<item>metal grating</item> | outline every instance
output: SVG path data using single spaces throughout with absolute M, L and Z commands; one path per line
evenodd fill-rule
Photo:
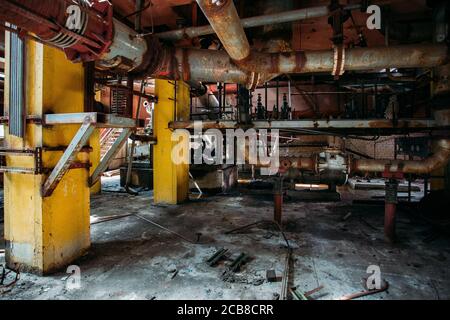
M 121 115 L 125 115 L 127 109 L 128 97 L 129 93 L 127 88 L 116 87 L 111 89 L 111 113 L 114 114 Z
M 24 60 L 25 44 L 19 37 L 17 33 L 11 32 L 10 35 L 10 57 L 9 55 L 10 63 L 9 76 L 10 80 L 9 87 L 9 134 L 12 135 L 23 138 L 25 133 L 25 118 L 26 112 L 25 108 L 24 87 Z M 15 25 L 10 27 L 16 29 Z

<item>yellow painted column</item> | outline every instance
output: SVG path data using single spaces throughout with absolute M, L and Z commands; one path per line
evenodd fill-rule
M 170 122 L 174 121 L 175 107 L 176 109 L 177 119 L 181 121 L 185 120 L 189 120 L 190 104 L 190 90 L 188 85 L 183 82 L 177 82 L 177 92 L 175 96 L 175 83 L 171 81 L 161 80 L 156 80 L 155 87 L 155 93 L 158 98 L 158 102 L 155 107 L 154 116 L 154 132 L 157 139 L 157 143 L 154 147 L 153 151 L 154 175 L 154 203 L 176 204 L 180 203 L 188 199 L 189 183 L 189 164 L 175 164 L 172 160 L 172 151 L 174 146 L 180 142 L 176 142 L 172 141 L 172 130 L 168 127 Z M 182 142 L 188 144 L 189 140 L 185 137 Z M 176 106 L 174 100 L 176 97 Z
M 5 223 L 6 261 L 9 267 L 19 266 L 24 270 L 40 274 L 47 274 L 63 268 L 81 256 L 90 247 L 90 195 L 88 183 L 89 169 L 72 169 L 64 176 L 51 197 L 41 197 L 41 187 L 48 175 L 5 173 Z M 47 113 L 70 113 L 83 112 L 84 104 L 84 73 L 82 65 L 69 62 L 63 52 L 29 40 L 27 44 L 26 56 L 27 66 L 26 88 L 27 114 L 41 117 Z M 6 135 L 7 148 L 27 149 L 68 146 L 80 125 L 62 125 L 47 127 L 37 124 L 27 124 L 25 139 Z M 27 157 L 7 156 L 7 167 L 34 167 L 33 158 Z M 62 151 L 43 151 L 43 168 L 53 168 L 62 155 Z M 89 153 L 79 153 L 77 161 L 89 162 Z M 10 77 L 6 74 L 6 84 Z M 7 42 L 6 50 L 9 50 Z
M 100 162 L 101 155 L 100 136 L 100 129 L 95 129 L 92 135 L 91 136 L 89 143 L 92 149 L 92 151 L 90 154 L 90 161 L 92 165 L 90 169 L 90 173 L 92 176 L 92 174 L 95 170 Z M 101 192 L 101 179 L 100 177 L 99 181 L 94 184 L 90 189 L 90 191 L 91 195 L 100 194 Z
M 90 171 L 91 176 L 100 162 L 101 158 L 100 132 L 100 129 L 95 129 L 94 132 L 91 137 L 90 142 L 90 146 L 92 147 L 92 151 L 90 155 L 90 160 L 92 164 Z M 101 176 L 99 180 L 99 181 L 93 185 L 90 189 L 91 195 L 100 194 L 101 192 Z M 101 101 L 101 91 L 98 91 L 95 96 L 95 100 L 99 102 Z

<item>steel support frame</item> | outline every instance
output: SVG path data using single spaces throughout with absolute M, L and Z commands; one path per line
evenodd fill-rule
M 134 119 L 119 116 L 111 114 L 105 114 L 94 112 L 84 112 L 82 113 L 70 113 L 50 114 L 46 114 L 44 118 L 44 125 L 80 124 L 84 123 L 85 119 L 89 117 L 89 121 L 97 127 L 104 128 L 134 128 L 136 124 Z
M 98 114 L 95 112 L 83 112 L 81 113 L 66 113 L 50 114 L 46 114 L 44 118 L 44 125 L 50 125 L 73 124 L 81 124 L 85 122 L 88 117 L 91 124 L 96 124 L 98 120 Z
M 58 184 L 70 168 L 77 154 L 84 146 L 87 143 L 95 128 L 94 124 L 91 122 L 91 118 L 85 117 L 84 121 L 82 125 L 76 134 L 68 147 L 65 151 L 55 167 L 50 174 L 43 185 L 41 193 L 43 197 L 47 197 L 51 196 Z
M 42 148 L 37 146 L 34 150 L 28 149 L 8 149 L 0 148 L 0 156 L 15 156 L 34 157 L 34 168 L 12 167 L 4 166 L 0 166 L 0 172 L 5 173 L 9 173 L 32 174 L 41 174 L 43 169 L 42 164 Z
M 119 151 L 130 136 L 132 132 L 130 128 L 125 128 L 121 134 L 116 140 L 109 150 L 101 160 L 99 164 L 89 179 L 89 185 L 92 186 L 95 184 L 108 167 L 109 164 L 117 153 Z
M 51 196 L 60 181 L 71 167 L 72 163 L 76 156 L 88 141 L 96 127 L 117 128 L 124 128 L 124 130 L 108 152 L 103 158 L 89 179 L 89 185 L 92 187 L 98 180 L 100 176 L 107 168 L 110 162 L 132 133 L 131 129 L 137 125 L 133 119 L 106 114 L 101 114 L 94 112 L 85 112 L 83 113 L 47 114 L 44 118 L 44 125 L 51 125 L 76 124 L 82 123 L 82 125 L 70 144 L 49 176 L 43 186 L 41 194 L 45 197 Z
M 263 121 L 258 120 L 252 122 L 251 127 L 255 129 L 340 129 L 424 129 L 439 128 L 439 127 L 435 120 L 427 119 L 404 119 L 400 120 L 394 125 L 391 120 L 375 119 L 368 120 L 305 120 Z M 202 121 L 203 129 L 234 129 L 240 126 L 237 121 Z M 174 129 L 194 129 L 194 121 L 174 121 L 169 124 L 169 128 Z

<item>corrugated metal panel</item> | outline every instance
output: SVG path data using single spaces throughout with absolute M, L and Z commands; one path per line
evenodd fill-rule
M 17 33 L 10 32 L 10 71 L 9 100 L 9 134 L 23 138 L 25 133 L 25 114 L 26 116 L 24 93 L 24 58 L 25 44 L 19 37 Z

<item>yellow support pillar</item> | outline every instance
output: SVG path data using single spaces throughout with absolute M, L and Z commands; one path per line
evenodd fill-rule
M 40 274 L 48 274 L 63 268 L 81 256 L 90 247 L 90 193 L 88 183 L 89 169 L 71 169 L 62 179 L 50 197 L 41 197 L 41 188 L 48 175 L 41 175 L 6 173 L 4 182 L 6 259 L 7 265 L 11 267 L 19 266 L 24 270 Z M 82 65 L 69 62 L 63 52 L 28 40 L 26 54 L 26 94 L 27 114 L 41 117 L 48 113 L 70 113 L 83 112 L 84 104 L 84 73 Z M 68 146 L 80 126 L 76 125 L 60 125 L 49 127 L 29 123 L 26 128 L 26 135 L 24 139 L 7 135 L 6 139 L 7 147 L 14 149 L 44 147 L 42 158 L 44 168 L 53 168 L 62 155 L 62 151 L 45 151 L 47 147 L 55 147 Z M 34 159 L 29 157 L 7 156 L 7 167 L 34 167 Z M 89 162 L 89 153 L 79 153 L 77 161 Z M 8 58 L 9 45 L 7 40 L 6 50 Z M 10 77 L 7 72 L 5 84 Z
M 158 204 L 162 203 L 169 204 L 178 204 L 188 199 L 189 183 L 189 164 L 176 164 L 171 160 L 173 147 L 179 142 L 172 141 L 172 130 L 169 129 L 169 123 L 175 120 L 175 112 L 177 120 L 189 120 L 190 107 L 190 88 L 185 82 L 176 82 L 176 95 L 175 92 L 175 82 L 163 80 L 156 80 L 155 87 L 155 93 L 158 98 L 158 102 L 155 107 L 154 116 L 154 131 L 157 139 L 157 143 L 154 147 L 153 151 L 154 179 L 154 202 Z M 184 138 L 183 143 L 189 144 L 188 139 Z
M 90 146 L 92 147 L 92 151 L 90 155 L 90 160 L 92 164 L 90 171 L 91 176 L 92 174 L 95 170 L 100 162 L 101 158 L 100 132 L 100 129 L 95 129 L 94 132 L 91 137 L 90 142 Z M 93 185 L 90 189 L 91 195 L 100 194 L 101 192 L 101 177 L 98 182 Z M 95 100 L 99 102 L 101 101 L 101 91 L 98 91 L 95 95 Z
M 91 176 L 95 169 L 99 165 L 101 158 L 100 133 L 100 129 L 95 129 L 92 135 L 91 136 L 89 143 L 92 149 L 92 151 L 90 154 L 90 159 L 92 166 L 90 169 Z M 90 189 L 91 196 L 92 195 L 101 194 L 101 179 L 99 179 L 99 181 L 94 184 Z

